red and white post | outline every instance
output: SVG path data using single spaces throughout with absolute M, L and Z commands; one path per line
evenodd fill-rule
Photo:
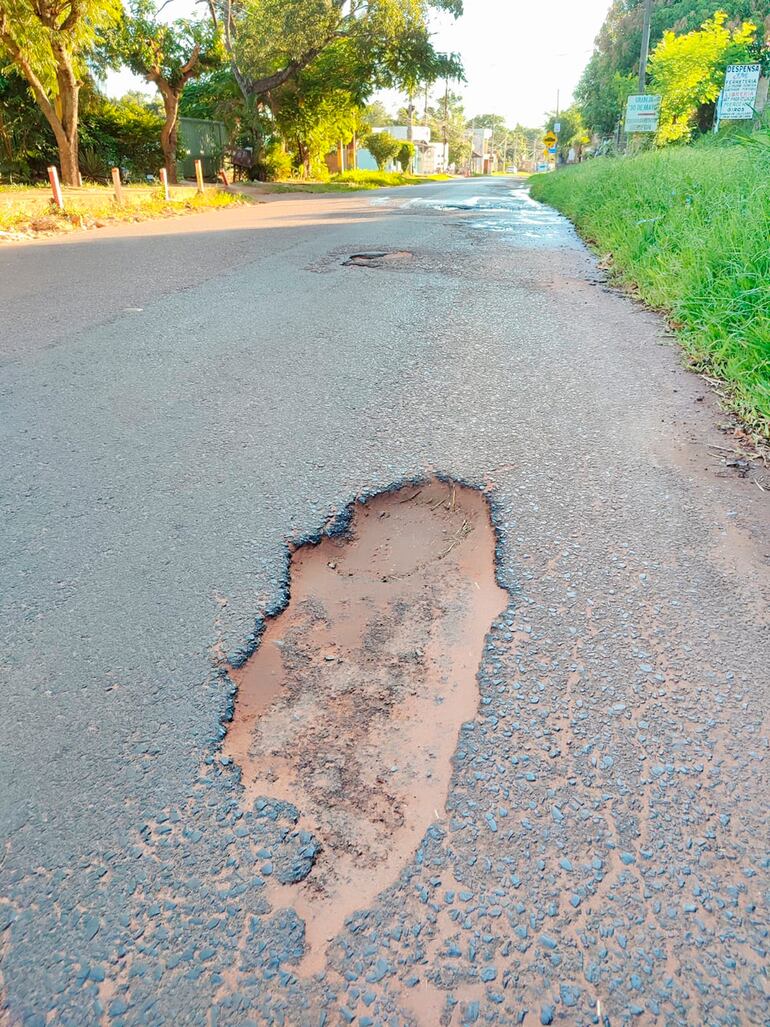
M 57 168 L 54 166 L 48 166 L 48 174 L 53 196 L 53 201 L 59 209 L 64 209 L 64 202 Z
M 167 202 L 170 201 L 170 195 L 168 177 L 166 167 L 160 169 L 159 176 L 164 192 L 164 197 Z
M 195 159 L 195 169 L 198 193 L 202 194 L 204 191 L 204 185 L 202 163 L 201 159 Z

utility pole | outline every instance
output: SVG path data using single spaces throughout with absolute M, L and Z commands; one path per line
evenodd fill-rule
M 445 85 L 443 121 L 443 135 L 444 157 L 444 169 L 445 173 L 449 169 L 448 144 L 448 97 L 449 93 L 448 86 L 448 75 L 445 79 Z
M 652 0 L 644 0 L 644 15 L 641 48 L 639 71 L 639 94 L 646 94 L 646 89 L 647 69 L 651 32 Z

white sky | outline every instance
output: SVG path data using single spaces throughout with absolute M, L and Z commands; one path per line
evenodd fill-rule
M 547 112 L 555 109 L 557 88 L 561 94 L 561 107 L 567 106 L 592 49 L 594 40 L 610 5 L 610 0 L 465 0 L 466 14 L 456 22 L 445 16 L 436 20 L 435 46 L 439 51 L 460 52 L 465 66 L 467 84 L 455 91 L 464 93 L 467 117 L 485 113 L 503 114 L 511 125 L 518 122 L 534 128 L 543 124 Z M 116 97 L 132 87 L 153 91 L 147 84 L 126 72 L 110 74 L 107 79 L 107 93 Z M 195 9 L 191 0 L 174 0 L 163 11 L 170 18 L 185 16 Z M 395 106 L 398 98 L 388 95 L 385 99 L 389 106 Z

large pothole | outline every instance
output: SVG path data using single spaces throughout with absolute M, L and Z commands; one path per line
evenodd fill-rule
M 238 686 L 235 716 L 225 741 L 225 752 L 239 764 L 248 799 L 267 796 L 291 802 L 301 811 L 300 829 L 310 832 L 322 848 L 308 876 L 300 883 L 270 886 L 273 906 L 292 906 L 305 921 L 306 971 L 324 966 L 326 944 L 355 910 L 367 908 L 408 864 L 428 825 L 442 819 L 459 727 L 476 713 L 478 698 L 476 679 L 486 633 L 507 604 L 507 595 L 496 583 L 494 569 L 495 540 L 486 499 L 480 492 L 460 485 L 433 480 L 355 503 L 348 534 L 296 549 L 291 555 L 291 598 L 286 610 L 269 622 L 258 649 L 242 669 L 230 671 Z

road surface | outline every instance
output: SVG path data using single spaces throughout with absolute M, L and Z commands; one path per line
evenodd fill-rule
M 0 247 L 0 489 L 3 513 L 0 624 L 3 711 L 0 728 L 2 1014 L 13 1025 L 480 1024 L 761 1024 L 770 1018 L 767 994 L 768 594 L 770 543 L 768 494 L 724 463 L 734 443 L 704 382 L 685 370 L 661 320 L 612 290 L 566 221 L 529 200 L 519 181 L 486 178 L 355 195 L 273 197 L 260 205 Z M 270 795 L 254 802 L 222 744 L 234 701 L 227 669 L 253 650 L 260 618 L 286 602 L 287 541 L 316 537 L 352 499 L 435 473 L 486 489 L 497 530 L 496 573 L 510 600 L 484 645 L 473 715 L 451 741 L 445 801 L 380 893 L 339 927 L 310 973 L 296 895 L 314 879 L 277 889 L 272 879 L 294 850 L 298 812 Z M 362 251 L 400 254 L 369 267 L 344 262 Z

